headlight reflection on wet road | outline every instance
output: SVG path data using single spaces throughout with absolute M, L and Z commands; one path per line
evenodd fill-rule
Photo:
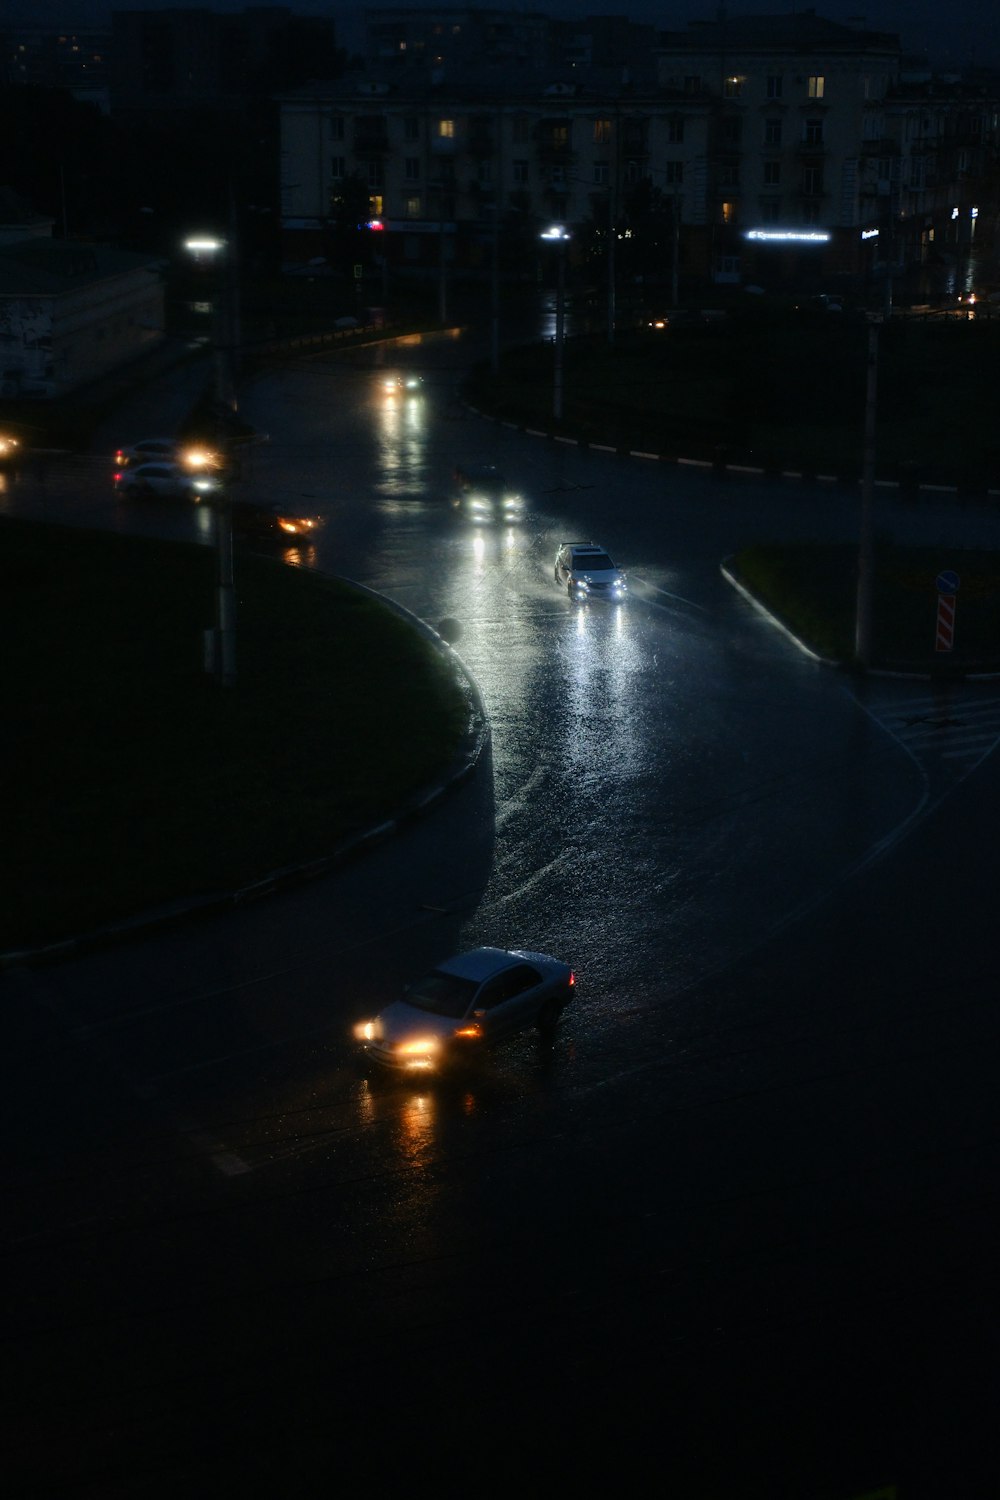
M 375 462 L 380 478 L 376 486 L 378 493 L 387 496 L 426 490 L 427 484 L 428 427 L 423 399 L 409 397 L 403 391 L 388 397 L 382 395 L 378 419 L 375 429 L 376 443 Z

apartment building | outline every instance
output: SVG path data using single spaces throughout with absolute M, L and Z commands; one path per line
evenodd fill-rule
M 521 17 L 537 42 L 526 56 L 511 55 L 496 12 L 486 13 L 505 45 L 476 62 L 460 32 L 450 32 L 438 51 L 428 45 L 444 13 L 405 12 L 379 12 L 365 72 L 307 85 L 280 97 L 283 255 L 289 269 L 327 255 L 333 206 L 347 181 L 367 190 L 367 217 L 380 225 L 375 257 L 403 267 L 485 266 L 496 234 L 528 246 L 548 220 L 578 228 L 602 218 L 618 227 L 634 190 L 649 184 L 677 218 L 676 250 L 685 276 L 709 282 L 809 283 L 837 273 L 859 275 L 876 271 L 880 259 L 918 256 L 947 231 L 941 217 L 959 203 L 959 229 L 973 210 L 973 184 L 985 182 L 997 137 L 995 95 L 964 99 L 959 85 L 939 82 L 929 98 L 902 74 L 899 37 L 838 24 L 809 12 L 695 23 L 678 32 L 617 31 L 613 66 L 597 65 L 586 24 L 552 34 L 543 48 L 537 15 Z M 432 52 L 414 65 L 406 53 Z

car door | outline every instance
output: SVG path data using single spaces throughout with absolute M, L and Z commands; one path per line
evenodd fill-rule
M 476 998 L 475 1011 L 483 1013 L 479 1020 L 485 1036 L 491 1041 L 533 1023 L 540 998 L 541 975 L 531 965 L 519 964 L 507 969 L 484 984 Z

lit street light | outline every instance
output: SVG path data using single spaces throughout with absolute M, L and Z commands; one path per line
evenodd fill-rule
M 214 521 L 217 574 L 216 623 L 206 668 L 215 673 L 222 687 L 232 686 L 236 679 L 236 628 L 232 522 L 228 482 L 230 471 L 230 440 L 229 419 L 236 409 L 236 365 L 239 334 L 238 292 L 236 283 L 235 234 L 228 240 L 212 235 L 189 236 L 183 246 L 199 263 L 213 265 L 222 257 L 222 288 L 213 311 L 214 369 L 217 430 L 215 450 L 194 450 L 185 456 L 186 465 L 199 475 L 196 487 L 211 498 Z
M 556 421 L 561 420 L 563 413 L 563 360 L 566 247 L 572 235 L 564 226 L 554 225 L 541 233 L 540 238 L 544 241 L 558 244 L 558 267 L 554 372 L 553 415 Z

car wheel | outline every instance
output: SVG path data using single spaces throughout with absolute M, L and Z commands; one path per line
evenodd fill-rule
M 558 1025 L 562 1010 L 562 1005 L 556 999 L 548 999 L 541 1007 L 536 1018 L 536 1028 L 544 1035 L 550 1035 Z

